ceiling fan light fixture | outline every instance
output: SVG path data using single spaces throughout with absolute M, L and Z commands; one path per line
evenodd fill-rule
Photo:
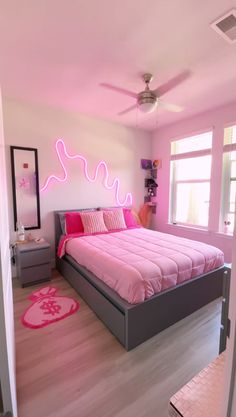
M 138 101 L 138 106 L 141 112 L 146 113 L 150 113 L 154 111 L 156 109 L 158 100 L 156 96 L 152 91 L 148 90 L 140 93 L 138 96 L 137 103 Z
M 154 101 L 150 102 L 152 101 L 148 102 L 144 102 L 139 104 L 139 108 L 141 112 L 146 113 L 150 113 L 154 111 L 157 106 L 157 101 L 153 102 Z

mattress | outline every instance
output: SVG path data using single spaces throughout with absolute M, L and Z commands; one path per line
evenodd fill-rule
M 223 252 L 217 248 L 200 242 L 187 239 L 142 228 L 135 228 L 112 233 L 76 237 L 67 239 L 65 243 L 65 252 L 71 256 L 81 265 L 93 273 L 115 291 L 124 299 L 132 304 L 139 303 L 164 290 L 211 271 L 223 265 L 224 261 Z

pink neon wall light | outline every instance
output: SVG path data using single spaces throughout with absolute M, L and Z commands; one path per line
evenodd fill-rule
M 70 160 L 71 159 L 77 159 L 82 161 L 84 165 L 84 174 L 86 178 L 90 183 L 94 183 L 97 179 L 99 170 L 101 167 L 104 171 L 104 177 L 103 184 L 106 189 L 110 190 L 115 189 L 115 194 L 116 202 L 118 206 L 132 205 L 132 193 L 127 193 L 123 202 L 119 199 L 120 185 L 120 180 L 116 177 L 110 185 L 108 183 L 109 177 L 109 173 L 108 168 L 106 162 L 102 161 L 99 162 L 95 170 L 94 176 L 90 177 L 88 173 L 88 163 L 86 159 L 82 156 L 78 154 L 74 155 L 70 155 L 66 150 L 66 146 L 63 140 L 59 139 L 55 145 L 55 149 L 60 163 L 63 171 L 63 176 L 59 177 L 55 175 L 50 175 L 46 180 L 43 186 L 40 191 L 42 192 L 46 190 L 52 181 L 61 182 L 65 182 L 68 178 L 68 174 L 65 166 L 63 160 L 62 161 L 63 156 Z

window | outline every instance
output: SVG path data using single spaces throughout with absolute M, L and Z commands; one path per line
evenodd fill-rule
M 233 233 L 235 216 L 236 180 L 236 126 L 232 126 L 224 129 L 224 143 L 223 166 L 222 189 L 222 202 L 221 213 L 220 230 L 226 232 Z
M 171 188 L 170 211 L 170 220 L 172 223 L 207 228 L 208 224 L 210 193 L 211 163 L 212 132 L 210 131 L 202 134 L 176 141 L 171 142 Z

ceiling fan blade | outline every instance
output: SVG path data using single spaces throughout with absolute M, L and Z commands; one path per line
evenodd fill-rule
M 156 89 L 154 91 L 157 95 L 159 97 L 165 94 L 170 90 L 174 88 L 181 83 L 186 80 L 190 76 L 191 72 L 188 70 L 186 70 L 171 79 L 165 83 L 160 86 Z
M 183 107 L 173 104 L 168 103 L 161 100 L 159 100 L 158 103 L 158 107 L 159 107 L 171 112 L 181 112 L 185 109 Z
M 134 105 L 118 113 L 118 115 L 123 115 L 137 108 L 137 104 Z
M 136 99 L 137 98 L 137 94 L 128 90 L 112 85 L 111 85 L 107 83 L 100 83 L 101 86 L 111 90 L 115 91 L 119 93 L 124 94 L 131 97 Z

